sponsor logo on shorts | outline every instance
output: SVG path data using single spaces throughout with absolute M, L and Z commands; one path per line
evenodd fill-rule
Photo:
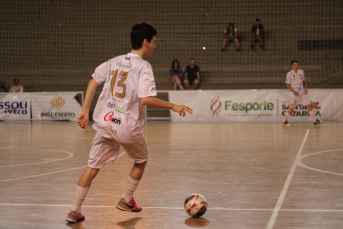
M 108 113 L 104 116 L 104 121 L 110 121 L 118 125 L 122 124 L 121 123 L 121 118 L 112 117 L 114 116 L 114 112 L 110 112 Z
M 107 132 L 112 133 L 116 135 L 117 133 L 117 131 L 107 126 L 101 125 L 101 129 L 105 130 Z
M 4 113 L 6 114 L 10 114 L 27 115 L 28 113 L 28 102 L 13 102 L 7 101 L 5 102 L 0 102 L 0 110 L 4 110 Z
M 60 110 L 63 106 L 65 103 L 65 102 L 62 97 L 61 97 L 58 95 L 56 95 L 50 102 L 51 106 L 55 107 L 57 109 L 55 110 Z
M 124 113 L 124 108 L 117 106 L 117 104 L 109 102 L 108 103 L 108 107 L 114 109 L 116 111 L 121 112 L 119 113 Z

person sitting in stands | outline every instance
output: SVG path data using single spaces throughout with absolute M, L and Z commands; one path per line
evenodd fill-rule
M 175 58 L 172 62 L 172 64 L 171 68 L 169 72 L 169 81 L 173 84 L 174 88 L 174 90 L 177 90 L 177 86 L 181 89 L 179 90 L 183 90 L 183 88 L 181 84 L 181 82 L 183 78 L 183 73 L 182 69 L 179 64 L 179 61 L 176 59 Z
M 237 28 L 235 28 L 234 24 L 230 22 L 228 26 L 224 31 L 225 36 L 223 42 L 222 48 L 221 51 L 225 51 L 226 44 L 229 42 L 233 42 L 234 41 L 236 45 L 236 51 L 240 51 L 240 46 L 239 41 L 237 35 Z
M 12 93 L 22 93 L 24 90 L 23 86 L 19 84 L 19 79 L 15 78 L 14 81 L 14 85 L 12 85 L 9 92 Z

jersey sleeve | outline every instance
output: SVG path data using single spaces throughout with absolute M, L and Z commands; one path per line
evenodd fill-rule
M 108 62 L 105 62 L 103 63 L 96 68 L 94 73 L 92 75 L 93 78 L 98 84 L 99 85 L 104 82 L 105 82 L 109 73 Z
M 154 77 L 152 67 L 148 65 L 146 65 L 146 66 L 142 68 L 139 78 L 138 93 L 138 97 L 141 98 L 149 97 L 153 96 L 157 96 L 157 91 Z
M 291 84 L 291 74 L 287 73 L 286 78 L 285 84 L 286 83 L 287 84 Z

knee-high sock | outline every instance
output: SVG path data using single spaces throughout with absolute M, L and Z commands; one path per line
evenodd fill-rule
M 313 109 L 312 111 L 309 111 L 310 116 L 311 114 L 312 119 L 313 123 L 314 121 L 315 123 L 316 119 Z
M 288 118 L 291 114 L 287 112 L 286 112 L 285 116 L 284 121 L 287 121 Z
M 77 185 L 75 193 L 74 204 L 72 208 L 72 210 L 78 213 L 81 213 L 81 207 L 83 202 L 86 197 L 89 190 L 89 188 L 86 188 L 78 186 Z
M 132 179 L 129 175 L 126 185 L 126 188 L 124 193 L 122 197 L 123 198 L 128 202 L 130 202 L 132 198 L 133 194 L 137 188 L 139 184 L 140 180 L 136 180 Z

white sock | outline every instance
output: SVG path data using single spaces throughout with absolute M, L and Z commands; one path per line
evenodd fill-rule
M 291 114 L 287 112 L 286 113 L 284 120 L 284 121 L 288 121 L 287 120 Z
M 137 188 L 139 184 L 140 180 L 136 180 L 132 179 L 129 175 L 128 178 L 126 185 L 126 188 L 124 193 L 122 197 L 123 198 L 128 202 L 130 202 L 132 198 L 133 194 Z
M 313 123 L 314 121 L 315 123 L 316 119 L 313 109 L 312 111 L 309 111 L 310 116 L 311 114 L 312 119 Z
M 81 213 L 81 206 L 83 202 L 86 197 L 89 190 L 89 188 L 86 188 L 78 186 L 77 185 L 75 193 L 74 204 L 72 208 L 72 210 L 78 213 Z

